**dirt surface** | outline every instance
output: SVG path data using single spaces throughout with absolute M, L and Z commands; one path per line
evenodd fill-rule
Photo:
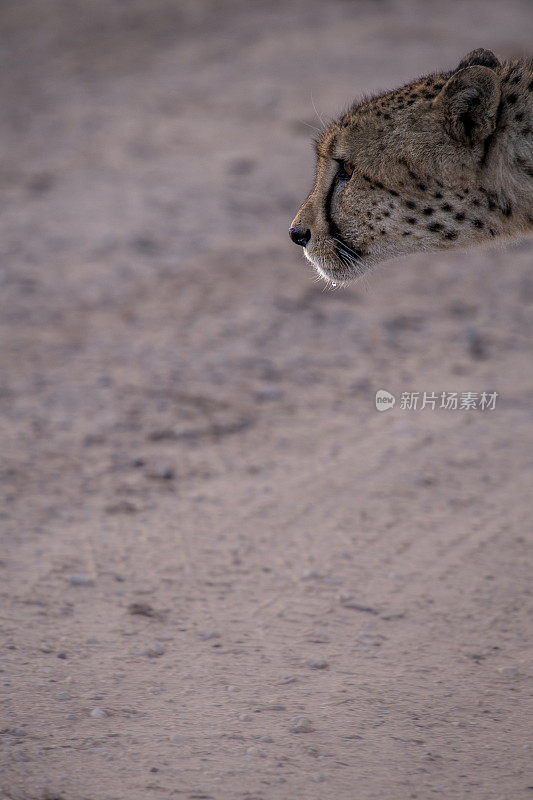
M 4 0 L 2 7 L 1 303 L 1 457 L 2 483 L 0 796 L 5 800 L 369 800 L 373 799 L 522 800 L 533 797 L 528 609 L 531 602 L 532 414 L 531 333 L 533 293 L 532 246 L 415 257 L 385 265 L 363 284 L 325 292 L 286 235 L 289 222 L 312 181 L 314 106 L 327 118 L 363 92 L 390 87 L 433 69 L 450 67 L 470 49 L 483 45 L 505 54 L 530 45 L 531 7 L 527 2 L 225 2 Z M 402 410 L 399 397 L 403 391 L 499 393 L 494 410 Z M 373 396 L 382 387 L 398 397 L 395 409 L 378 414 Z

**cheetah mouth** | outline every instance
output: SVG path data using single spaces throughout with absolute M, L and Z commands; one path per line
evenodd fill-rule
M 340 283 L 354 280 L 362 275 L 367 269 L 364 252 L 349 245 L 339 237 L 329 240 L 326 247 L 305 247 L 303 251 L 306 258 L 313 265 L 320 276 L 330 283 Z

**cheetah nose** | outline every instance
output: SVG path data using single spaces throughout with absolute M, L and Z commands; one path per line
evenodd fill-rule
M 311 238 L 311 234 L 310 230 L 301 226 L 295 226 L 290 228 L 289 233 L 290 237 L 294 243 L 300 246 L 305 247 Z

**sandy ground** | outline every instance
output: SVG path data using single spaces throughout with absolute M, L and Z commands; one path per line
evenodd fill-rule
M 314 105 L 327 117 L 361 93 L 401 83 L 422 72 L 451 66 L 470 49 L 484 44 L 506 54 L 530 43 L 531 7 L 527 2 L 226 2 L 3 0 L 1 53 L 2 127 L 0 243 L 2 291 L 0 376 L 2 481 L 0 797 L 4 800 L 368 800 L 374 799 L 520 800 L 533 797 L 530 658 L 527 648 L 532 504 L 531 243 L 490 251 L 415 257 L 385 265 L 363 285 L 325 292 L 286 235 L 289 222 L 312 181 Z M 498 391 L 495 410 L 375 411 L 374 394 L 379 387 L 392 391 Z

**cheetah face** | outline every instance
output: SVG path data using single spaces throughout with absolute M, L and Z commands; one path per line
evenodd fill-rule
M 340 282 L 355 278 L 381 261 L 417 251 L 443 249 L 474 244 L 497 235 L 498 218 L 488 219 L 485 212 L 496 202 L 482 185 L 481 173 L 484 156 L 494 131 L 500 99 L 500 82 L 496 69 L 500 62 L 488 51 L 478 51 L 465 58 L 454 72 L 431 75 L 399 89 L 368 100 L 354 107 L 325 131 L 316 144 L 317 164 L 315 185 L 293 221 L 290 232 L 292 240 L 303 246 L 306 257 L 327 281 Z

